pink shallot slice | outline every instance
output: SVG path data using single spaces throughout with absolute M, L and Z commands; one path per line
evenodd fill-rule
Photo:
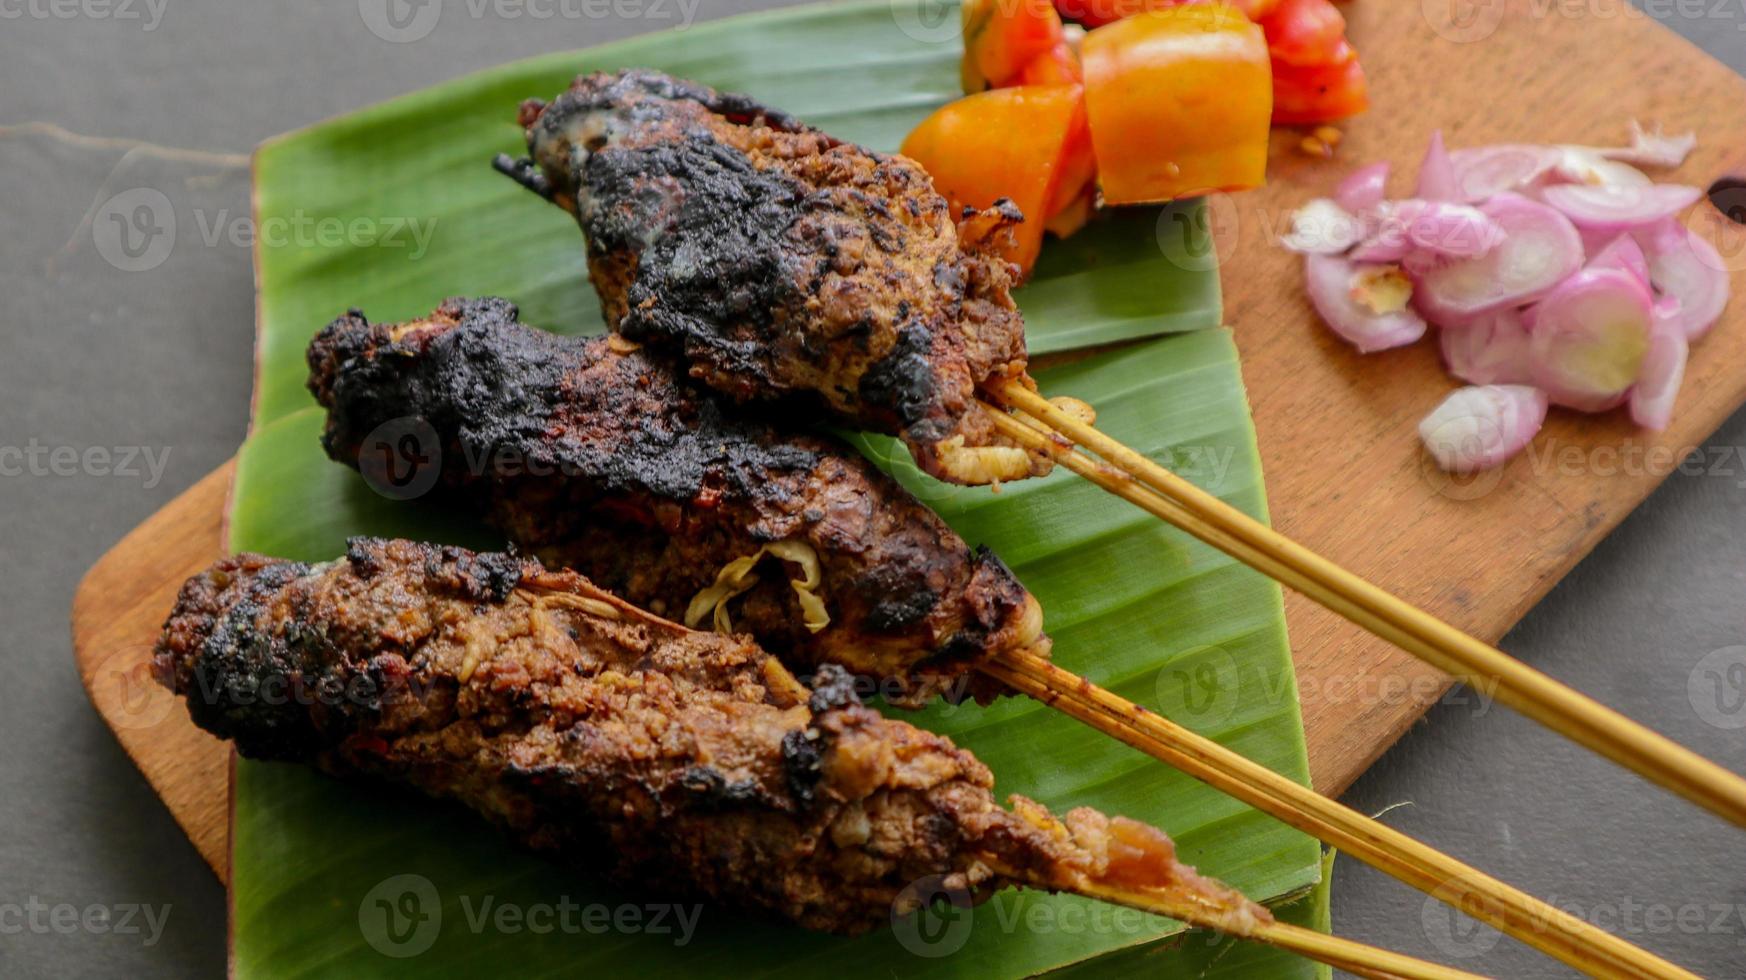
M 1540 192 L 1541 200 L 1560 211 L 1581 229 L 1618 233 L 1653 224 L 1671 217 L 1695 203 L 1703 196 L 1698 187 L 1674 184 L 1653 184 L 1646 186 L 1621 186 L 1565 184 L 1545 187 Z
M 1362 213 L 1381 204 L 1385 198 L 1385 185 L 1391 168 L 1388 161 L 1381 161 L 1358 168 L 1336 187 L 1334 199 L 1345 210 L 1354 214 Z
M 1411 344 L 1421 338 L 1427 329 L 1426 321 L 1408 306 L 1412 285 L 1396 266 L 1357 265 L 1342 257 L 1313 254 L 1306 255 L 1307 292 L 1319 315 L 1334 332 L 1365 353 Z
M 1648 350 L 1654 319 L 1649 289 L 1630 273 L 1617 269 L 1585 269 L 1570 277 L 1540 303 L 1530 332 L 1530 357 L 1535 384 L 1546 392 L 1554 403 L 1586 412 L 1604 411 L 1621 403 L 1638 377 Z
M 1561 153 L 1554 147 L 1531 145 L 1505 144 L 1456 150 L 1449 155 L 1463 202 L 1479 203 L 1505 192 L 1523 192 L 1538 183 L 1561 159 Z
M 1466 474 L 1499 466 L 1529 444 L 1543 425 L 1548 408 L 1546 393 L 1525 385 L 1486 385 L 1465 387 L 1452 393 L 1418 424 L 1421 440 L 1441 468 L 1455 474 Z
M 1718 320 L 1729 299 L 1730 284 L 1727 264 L 1709 241 L 1674 220 L 1670 219 L 1636 234 L 1648 257 L 1650 284 L 1663 296 L 1678 299 L 1681 310 L 1681 323 L 1689 342 L 1702 339 Z
M 1689 354 L 1689 344 L 1678 322 L 1658 323 L 1653 331 L 1647 353 L 1643 360 L 1639 378 L 1629 397 L 1629 411 L 1634 422 L 1642 427 L 1662 432 L 1670 424 L 1675 401 L 1684 376 Z
M 1513 309 L 1504 309 L 1484 316 L 1465 326 L 1444 328 L 1439 331 L 1439 344 L 1445 368 L 1455 377 L 1474 385 L 1515 384 L 1531 384 L 1532 378 L 1529 356 L 1529 335 L 1519 312 Z
M 1454 261 L 1432 269 L 1418 270 L 1414 302 L 1423 314 L 1440 323 L 1457 322 L 1503 307 L 1529 303 L 1549 291 L 1580 268 L 1584 260 L 1583 242 L 1572 223 L 1555 209 L 1514 194 L 1499 194 L 1477 209 L 1502 229 L 1502 242 L 1481 256 Z
M 1462 201 L 1461 191 L 1450 155 L 1447 150 L 1440 130 L 1435 130 L 1432 135 L 1418 173 L 1417 186 L 1417 197 L 1431 201 Z

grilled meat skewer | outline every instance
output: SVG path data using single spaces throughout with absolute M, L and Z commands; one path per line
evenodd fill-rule
M 591 275 L 608 322 L 624 336 L 684 357 L 693 375 L 737 400 L 803 399 L 857 428 L 901 436 L 924 471 L 953 483 L 982 484 L 1046 473 L 1050 462 L 1005 442 L 976 404 L 977 387 L 1017 379 L 1028 382 L 1022 320 L 1009 294 L 1016 270 L 987 247 L 1022 217 L 1009 203 L 959 224 L 926 172 L 914 161 L 845 143 L 749 100 L 645 69 L 585 75 L 553 103 L 528 102 L 521 112 L 531 158 L 497 160 L 498 168 L 574 214 L 585 234 Z
M 154 654 L 154 675 L 185 699 L 196 723 L 254 758 L 312 764 L 333 775 L 377 777 L 470 805 L 531 849 L 663 894 L 696 895 L 753 907 L 812 929 L 854 933 L 878 927 L 903 908 L 906 887 L 926 879 L 978 900 L 1007 885 L 1151 893 L 1210 909 L 1236 935 L 1272 920 L 1265 910 L 1176 862 L 1169 839 L 1147 825 L 1078 808 L 1059 820 L 1037 803 L 1014 796 L 1011 811 L 995 805 L 988 768 L 945 739 L 861 706 L 845 673 L 828 667 L 811 690 L 747 638 L 690 631 L 617 599 L 573 572 L 549 572 L 534 559 L 359 537 L 340 561 L 311 565 L 247 555 L 226 559 L 185 583 Z
M 828 435 L 795 431 L 730 406 L 617 338 L 562 338 L 520 324 L 511 303 L 485 300 L 451 300 L 425 319 L 397 325 L 371 324 L 356 311 L 323 329 L 309 348 L 310 388 L 330 413 L 322 442 L 332 459 L 360 468 L 381 459 L 371 434 L 395 420 L 422 419 L 439 444 L 419 451 L 440 459 L 441 480 L 523 549 L 554 565 L 575 568 L 605 588 L 666 615 L 748 631 L 804 675 L 829 662 L 877 682 L 893 703 L 919 704 L 938 696 L 992 698 L 1005 687 L 972 669 L 988 658 L 1016 649 L 1047 655 L 1039 605 L 987 549 L 973 550 L 931 511 L 847 445 Z

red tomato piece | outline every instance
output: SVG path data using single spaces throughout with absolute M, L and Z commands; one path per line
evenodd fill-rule
M 961 65 L 961 80 L 966 94 L 1012 85 L 1028 64 L 1065 42 L 1063 23 L 1050 0 L 966 0 L 961 10 L 965 49 Z
M 1283 125 L 1298 125 L 1327 122 L 1349 117 L 1365 111 L 1369 107 L 1367 81 L 1361 64 L 1354 55 L 1344 61 L 1324 66 L 1304 67 L 1275 63 L 1273 71 L 1274 85 L 1273 123 Z
M 1337 63 L 1346 39 L 1346 24 L 1343 16 L 1330 0 L 1280 0 L 1275 9 L 1259 21 L 1267 38 L 1269 51 L 1274 61 L 1299 66 L 1319 66 Z

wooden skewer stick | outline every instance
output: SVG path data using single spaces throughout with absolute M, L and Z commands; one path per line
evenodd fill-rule
M 1742 827 L 1746 827 L 1746 780 L 1389 593 L 1294 542 L 1060 409 L 1016 382 L 1007 382 L 993 392 L 1009 407 L 1030 415 L 1049 429 L 1102 457 L 1109 465 L 1175 503 L 1195 520 L 1177 526 L 1219 548 L 1226 539 L 1242 543 L 1249 554 L 1266 557 L 1266 569 L 1241 553 L 1233 555 L 1464 682 L 1494 690 L 1498 700 L 1559 733 Z M 1206 534 L 1208 530 L 1219 532 L 1219 541 Z
M 1594 977 L 1691 978 L 1692 974 L 1311 790 L 1195 733 L 1035 656 L 1012 652 L 982 668 L 1012 688 L 1048 704 L 1436 898 Z M 1126 476 L 1082 454 L 1051 443 L 1051 437 L 1006 414 L 990 410 L 998 429 L 1020 445 L 1039 450 L 1051 445 L 1058 461 L 1083 477 L 1173 523 L 1195 523 L 1193 517 Z M 1265 557 L 1248 552 L 1243 544 L 1208 529 L 1208 542 L 1272 575 Z
M 1159 915 L 1202 928 L 1269 945 L 1361 976 L 1406 978 L 1410 980 L 1477 980 L 1477 975 L 1282 922 L 1257 920 L 1239 924 L 1228 909 L 1209 907 L 1187 898 L 1177 898 L 1163 892 L 1126 888 L 1094 883 L 1070 888 L 1075 894 Z M 994 860 L 987 860 L 988 865 L 1003 876 L 1053 891 L 1059 887 Z

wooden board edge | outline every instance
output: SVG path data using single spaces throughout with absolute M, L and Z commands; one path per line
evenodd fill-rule
M 152 645 L 183 581 L 222 555 L 225 500 L 235 464 L 233 459 L 208 474 L 129 533 L 88 570 L 76 589 L 70 615 L 74 659 L 88 697 L 116 738 L 220 880 L 228 880 L 229 794 L 225 776 L 231 752 L 227 744 L 193 726 L 181 701 L 153 681 L 148 670 Z

